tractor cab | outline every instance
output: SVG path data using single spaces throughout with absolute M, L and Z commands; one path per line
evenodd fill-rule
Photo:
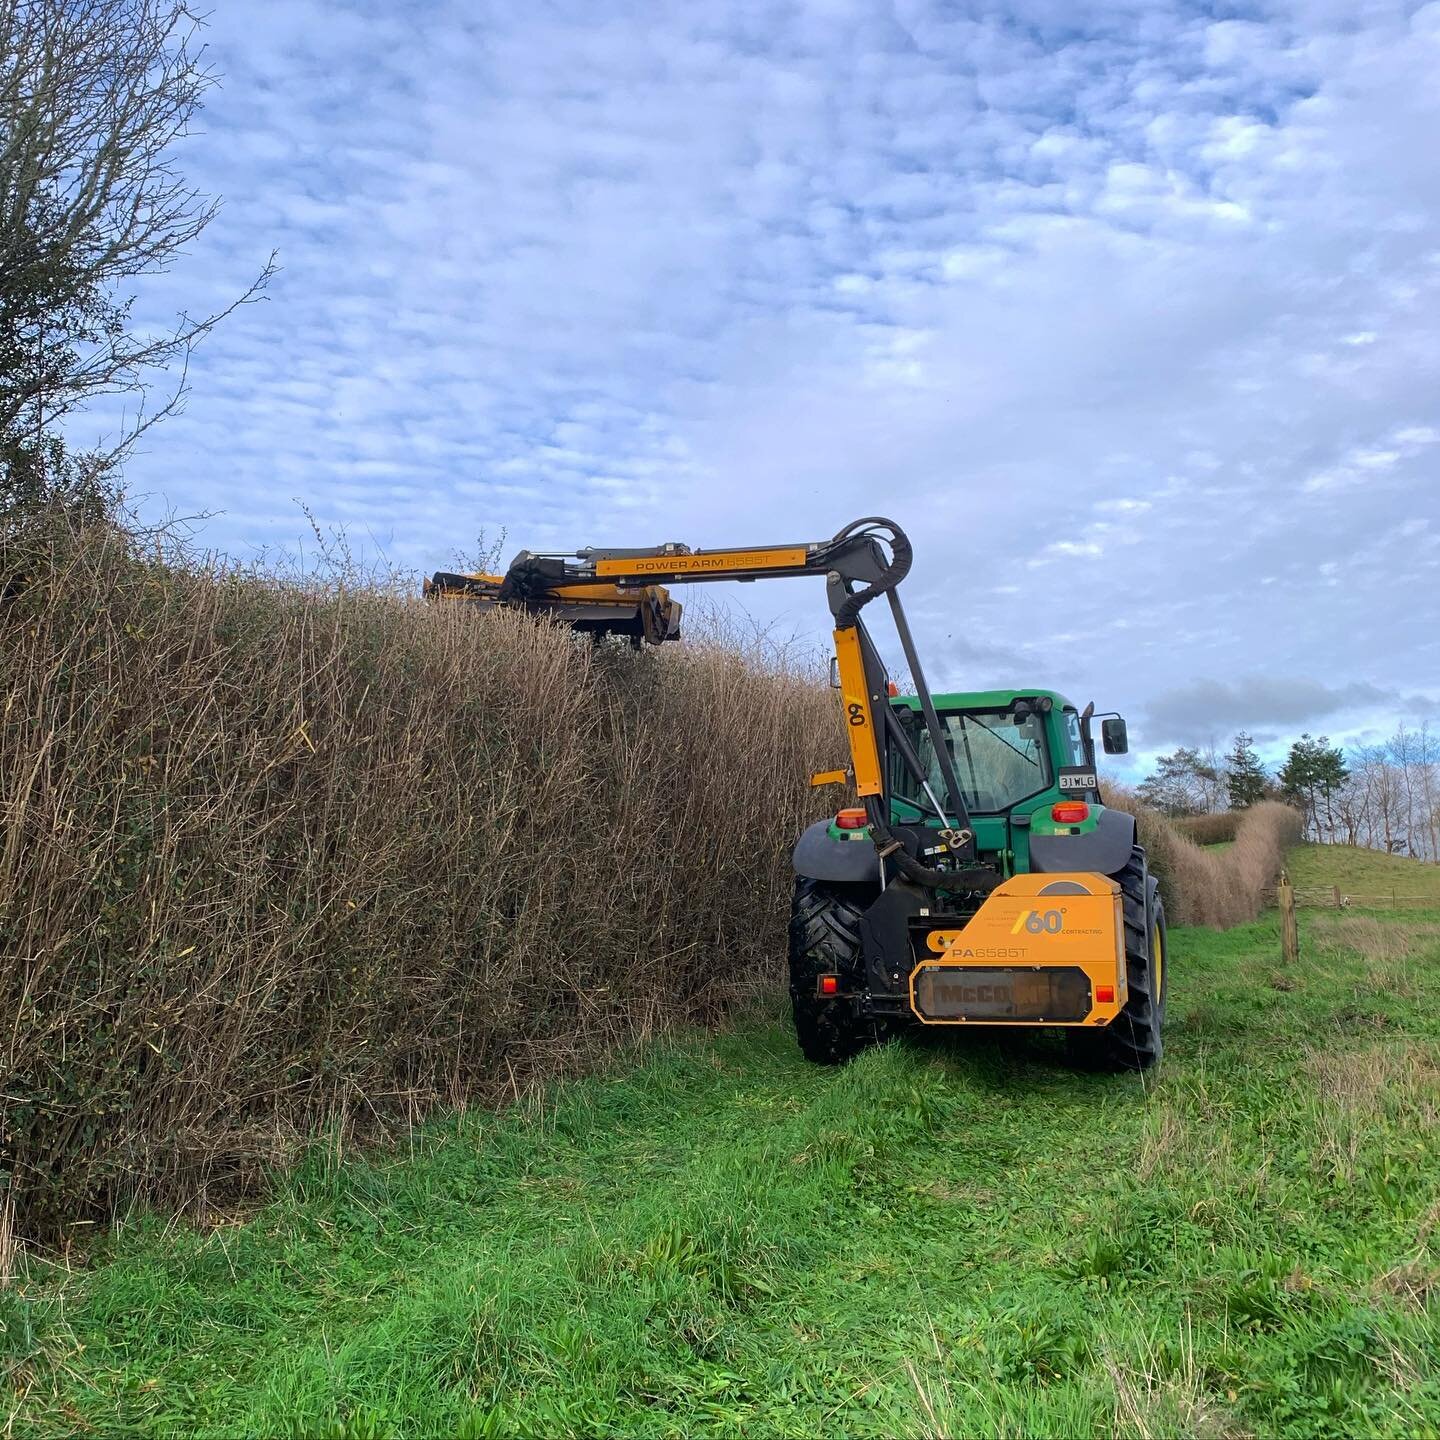
M 975 836 L 977 857 L 1009 874 L 1030 871 L 1030 837 L 1087 834 L 1096 830 L 1103 812 L 1090 733 L 1093 706 L 1083 714 L 1063 696 L 1053 691 L 996 690 L 934 695 L 934 703 Z M 887 747 L 886 775 L 891 818 L 896 825 L 941 825 L 925 791 L 895 746 Z M 916 696 L 894 696 L 890 705 L 927 772 L 930 793 L 943 791 L 945 776 Z M 1127 746 L 1124 723 L 1117 715 L 1106 721 L 1102 739 L 1108 753 L 1123 753 Z

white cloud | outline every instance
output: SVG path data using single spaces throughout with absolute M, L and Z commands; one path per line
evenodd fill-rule
M 1394 432 L 1392 438 L 1394 443 L 1407 448 L 1428 446 L 1440 442 L 1440 430 L 1430 426 L 1420 425 L 1402 427 Z
M 1046 546 L 1043 553 L 1046 557 L 1061 558 L 1091 558 L 1100 556 L 1103 552 L 1102 545 L 1094 541 L 1061 541 L 1053 542 Z
M 948 644 L 937 681 L 998 682 L 957 633 L 1003 636 L 1042 679 L 1133 709 L 1191 675 L 1282 664 L 1284 673 L 1395 688 L 1427 665 L 1438 675 L 1434 531 L 1402 536 L 1398 528 L 1437 503 L 1432 447 L 1440 437 L 1440 182 L 1431 141 L 1440 126 L 1440 6 L 1401 13 L 1312 0 L 1214 23 L 1175 3 L 1056 8 L 1045 0 L 964 12 L 937 0 L 641 8 L 567 0 L 546 6 L 393 8 L 340 0 L 229 0 L 214 12 L 212 49 L 225 83 L 181 157 L 191 177 L 227 201 L 190 265 L 148 294 L 149 311 L 224 302 L 277 246 L 284 269 L 268 303 L 242 311 L 196 356 L 192 404 L 131 466 L 133 487 L 184 509 L 221 508 L 206 538 L 238 550 L 298 534 L 297 494 L 419 568 L 447 563 L 459 538 L 506 528 L 515 546 L 807 538 L 880 508 L 909 525 L 918 544 L 913 603 L 922 637 Z M 824 628 L 819 593 L 785 584 L 739 591 L 746 606 Z
M 1383 470 L 1391 468 L 1400 458 L 1399 452 L 1392 450 L 1364 450 L 1355 452 L 1354 463 L 1363 470 Z

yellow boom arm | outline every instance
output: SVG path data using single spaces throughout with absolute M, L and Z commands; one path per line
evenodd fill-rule
M 518 608 L 552 618 L 593 636 L 621 635 L 636 645 L 679 639 L 681 607 L 665 587 L 672 583 L 814 576 L 824 577 L 834 622 L 834 643 L 846 730 L 857 791 L 865 801 L 873 835 L 884 856 L 899 846 L 889 837 L 884 758 L 886 736 L 925 790 L 943 824 L 938 835 L 956 855 L 973 854 L 973 835 L 959 784 L 896 590 L 911 564 L 911 543 L 897 524 L 876 516 L 854 522 L 826 541 L 703 551 L 675 542 L 643 549 L 590 549 L 560 553 L 519 553 L 503 576 L 438 573 L 425 582 L 424 594 L 431 601 Z M 928 770 L 889 708 L 885 668 L 860 616 L 861 609 L 882 594 L 887 598 L 941 773 L 944 797 L 936 796 Z M 938 873 L 899 856 L 901 870 L 932 885 Z

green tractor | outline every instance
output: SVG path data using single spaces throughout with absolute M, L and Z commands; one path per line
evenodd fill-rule
M 908 1027 L 1060 1027 L 1079 1062 L 1116 1069 L 1146 1069 L 1161 1058 L 1166 989 L 1167 936 L 1163 901 L 1129 814 L 1103 806 L 1096 776 L 1093 705 L 1082 711 L 1048 689 L 931 695 L 896 588 L 912 564 L 911 542 L 895 522 L 875 517 L 853 522 L 827 541 L 696 551 L 685 545 L 518 555 L 504 575 L 437 573 L 424 587 L 432 601 L 521 608 L 593 634 L 655 645 L 680 638 L 681 607 L 665 587 L 680 581 L 823 577 L 835 626 L 832 674 L 852 763 L 811 781 L 852 785 L 859 803 L 807 828 L 793 848 L 795 883 L 790 930 L 790 987 L 797 1038 L 806 1057 L 821 1063 L 841 1063 L 872 1042 Z M 915 690 L 897 694 L 861 616 L 865 607 L 885 599 Z M 1101 723 L 1101 741 L 1108 754 L 1127 750 L 1125 722 L 1112 714 Z
M 1163 900 L 1136 838 L 1134 817 L 1101 804 L 1095 768 L 1091 716 L 1051 690 L 935 694 L 933 704 L 980 863 L 1003 878 L 990 891 L 930 889 L 901 877 L 882 876 L 866 809 L 849 807 L 805 830 L 794 850 L 795 883 L 790 932 L 790 989 L 799 1046 L 814 1061 L 836 1064 L 899 1027 L 943 1025 L 1064 1026 L 1072 1055 L 1087 1066 L 1146 1069 L 1161 1057 L 1168 938 Z M 930 838 L 942 828 L 933 800 L 948 783 L 919 696 L 894 696 L 886 704 L 903 743 L 886 746 L 883 760 L 890 832 L 927 862 L 937 848 Z M 1109 754 L 1127 750 L 1125 721 L 1114 715 L 1101 723 L 1102 744 Z M 913 749 L 923 776 L 907 762 Z

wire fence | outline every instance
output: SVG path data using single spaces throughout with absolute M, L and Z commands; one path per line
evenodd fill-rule
M 1334 886 L 1321 887 L 1294 887 L 1293 892 L 1296 905 L 1300 907 L 1342 909 L 1352 908 L 1367 909 L 1413 909 L 1417 908 L 1440 909 L 1440 897 L 1408 894 L 1391 891 L 1350 892 Z M 1267 907 L 1277 904 L 1277 887 L 1271 885 L 1262 894 Z

